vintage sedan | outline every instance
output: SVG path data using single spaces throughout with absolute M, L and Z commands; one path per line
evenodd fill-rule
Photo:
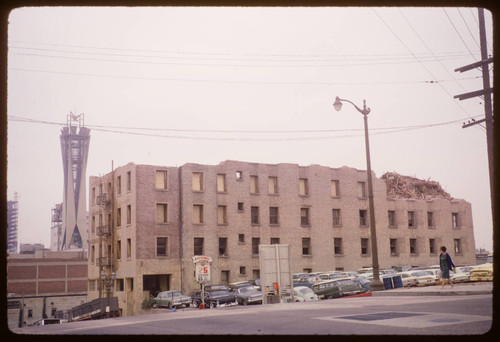
M 486 263 L 475 266 L 474 268 L 469 271 L 471 281 L 492 281 L 493 279 L 493 254 L 489 254 Z
M 417 279 L 417 286 L 435 285 L 436 283 L 435 277 L 427 272 L 422 270 L 418 270 L 420 271 L 416 271 L 402 272 L 404 273 L 408 273 L 412 276 L 416 277 Z
M 370 290 L 371 279 L 364 277 L 355 277 L 351 279 L 353 280 L 353 281 L 361 286 L 363 292 L 369 292 Z
M 159 293 L 154 299 L 154 303 L 158 308 L 163 307 L 168 307 L 169 309 L 181 307 L 189 307 L 192 301 L 191 297 L 183 295 L 180 291 L 176 290 L 171 291 L 164 291 Z
M 262 304 L 262 292 L 261 292 L 257 290 L 252 285 L 248 285 L 246 286 L 242 286 L 233 288 L 232 293 L 236 295 L 236 297 L 238 304 L 242 305 L 255 304 Z
M 204 294 L 204 298 L 202 300 L 202 295 L 201 290 L 197 290 L 193 292 L 192 296 L 192 302 L 194 307 L 199 307 L 204 299 L 204 307 L 207 308 L 211 308 L 227 306 L 238 305 L 237 299 L 235 294 L 231 293 L 226 289 L 219 289 L 217 290 L 205 290 Z
M 416 277 L 412 275 L 408 272 L 400 272 L 395 275 L 397 275 L 401 276 L 402 282 L 404 287 L 418 286 L 417 285 L 417 277 Z
M 313 284 L 312 288 L 313 292 L 321 298 L 336 298 L 351 295 L 363 293 L 362 286 L 354 282 L 351 278 L 341 278 L 339 279 L 329 280 Z
M 297 302 L 315 301 L 319 300 L 319 298 L 309 287 L 303 286 L 293 287 L 294 293 L 294 301 Z

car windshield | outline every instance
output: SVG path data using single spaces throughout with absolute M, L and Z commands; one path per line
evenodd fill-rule
M 239 293 L 244 293 L 249 292 L 254 290 L 255 289 L 251 286 L 244 286 L 246 287 L 242 287 L 238 289 Z
M 415 272 L 411 273 L 411 275 L 419 277 L 424 276 L 429 276 L 430 274 L 424 271 L 418 271 L 420 272 Z
M 222 296 L 227 295 L 227 291 L 222 290 L 218 290 L 216 291 L 210 291 L 210 296 Z
M 182 296 L 182 293 L 179 291 L 173 291 L 169 293 L 167 293 L 167 297 L 177 297 Z

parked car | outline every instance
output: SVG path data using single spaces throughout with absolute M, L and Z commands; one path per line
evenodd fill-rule
M 238 305 L 237 299 L 235 294 L 231 293 L 226 289 L 219 289 L 213 290 L 205 290 L 204 297 L 204 306 L 208 308 L 212 308 L 225 306 Z M 195 290 L 192 295 L 192 303 L 194 307 L 199 307 L 202 302 L 201 294 L 201 290 Z
M 418 286 L 417 285 L 417 277 L 416 277 L 412 275 L 408 272 L 400 272 L 395 275 L 397 275 L 401 276 L 402 282 L 404 287 Z
M 293 285 L 294 287 L 301 286 L 305 286 L 311 288 L 314 283 L 316 282 L 316 278 L 314 277 L 304 276 L 306 277 L 297 278 L 293 280 Z
M 450 279 L 451 279 L 453 283 L 461 283 L 469 281 L 470 277 L 468 272 L 466 273 L 462 272 L 456 268 L 455 269 L 457 272 L 450 271 Z
M 224 284 L 216 284 L 214 285 L 205 285 L 205 291 L 218 290 L 225 290 L 229 291 L 230 290 L 229 287 Z
M 154 299 L 153 305 L 155 305 L 160 308 L 161 307 L 168 307 L 169 309 L 176 308 L 184 306 L 189 307 L 192 301 L 191 297 L 183 295 L 179 290 L 174 290 L 172 291 L 164 291 L 159 293 Z
M 252 279 L 248 281 L 256 290 L 261 291 L 261 288 L 260 279 Z
M 318 276 L 319 277 L 319 281 L 331 280 L 332 279 L 345 278 L 346 276 L 341 272 L 331 272 L 327 273 L 323 273 Z
M 314 301 L 319 300 L 319 297 L 308 287 L 303 286 L 293 287 L 294 293 L 294 298 L 295 302 L 297 302 Z
M 434 277 L 435 283 L 438 283 L 440 281 L 441 277 L 441 271 L 440 269 L 432 268 L 428 268 L 430 269 L 425 269 L 424 271 L 430 274 Z M 451 273 L 450 274 L 451 276 Z
M 417 278 L 417 286 L 435 285 L 436 283 L 435 277 L 427 272 L 422 270 L 418 270 L 416 271 L 402 272 L 404 273 L 408 273 L 413 276 Z
M 236 295 L 237 302 L 241 305 L 245 305 L 257 303 L 262 304 L 262 292 L 261 292 L 257 290 L 252 285 L 248 285 L 246 286 L 242 286 L 233 288 L 232 292 Z
M 313 292 L 321 298 L 335 298 L 343 296 L 358 294 L 363 292 L 360 285 L 356 283 L 350 278 L 341 278 L 339 279 L 329 280 L 313 284 L 312 288 Z
M 243 287 L 252 286 L 250 282 L 246 281 L 242 281 L 238 282 L 230 283 L 228 286 L 229 290 L 231 291 L 236 288 Z
M 371 280 L 365 277 L 356 277 L 352 278 L 353 281 L 361 286 L 363 292 L 369 292 L 370 290 L 370 288 Z
M 471 281 L 492 281 L 493 279 L 493 254 L 489 254 L 487 258 L 487 262 L 485 264 L 481 264 L 476 266 L 471 270 L 469 272 Z

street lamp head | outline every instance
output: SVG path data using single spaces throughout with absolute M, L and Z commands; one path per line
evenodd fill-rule
M 340 111 L 342 107 L 342 103 L 339 97 L 337 96 L 334 103 L 333 104 L 334 108 L 336 111 Z

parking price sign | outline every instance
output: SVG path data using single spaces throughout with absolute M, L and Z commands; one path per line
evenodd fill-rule
M 198 282 L 202 284 L 210 281 L 210 266 L 212 261 L 211 257 L 205 256 L 193 256 L 193 261 L 195 265 L 195 277 Z

